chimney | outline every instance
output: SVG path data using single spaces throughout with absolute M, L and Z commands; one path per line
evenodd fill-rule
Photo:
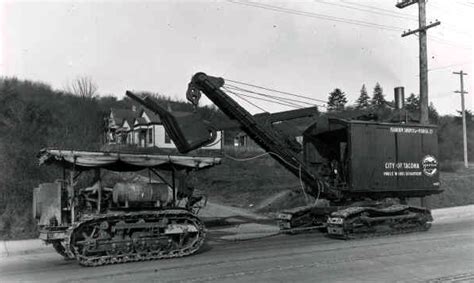
M 394 93 L 395 105 L 396 109 L 403 109 L 404 107 L 405 102 L 404 93 L 404 87 L 398 87 L 394 88 Z
M 132 105 L 132 111 L 135 112 L 137 111 L 137 109 L 135 105 Z

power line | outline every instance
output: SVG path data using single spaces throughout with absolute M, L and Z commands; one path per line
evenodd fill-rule
M 364 7 L 375 10 L 390 13 L 396 15 L 400 15 L 400 16 L 409 18 L 415 20 L 419 19 L 416 17 L 418 16 L 414 16 L 402 13 L 392 11 L 392 10 L 385 9 L 377 7 L 372 6 L 370 5 L 366 5 L 358 3 L 351 2 L 345 1 L 343 0 L 342 2 L 347 4 L 350 5 Z
M 301 11 L 287 8 L 264 4 L 251 2 L 241 2 L 233 0 L 227 0 L 228 2 L 252 7 L 284 13 L 315 18 L 325 20 L 339 22 L 343 23 L 356 25 L 384 30 L 393 31 L 404 31 L 404 29 L 400 27 L 379 24 L 363 21 L 331 16 L 309 12 Z M 442 39 L 430 37 L 429 40 L 434 42 L 464 49 L 472 49 L 472 48 L 464 46 L 459 45 L 454 42 Z M 369 5 L 354 4 L 350 3 L 352 5 L 370 7 L 377 10 L 388 11 L 390 10 L 377 8 Z M 460 33 L 464 33 L 466 32 L 458 31 Z
M 439 70 L 446 69 L 451 67 L 460 66 L 471 64 L 473 63 L 471 62 L 467 63 L 467 62 L 465 63 L 454 64 L 442 66 L 429 69 L 427 70 L 430 71 L 434 71 Z
M 228 2 L 252 7 L 284 13 L 303 16 L 315 18 L 325 20 L 343 23 L 357 25 L 361 26 L 393 31 L 403 31 L 403 28 L 399 27 L 392 26 L 357 20 L 339 17 L 330 16 L 316 13 L 297 10 L 276 6 L 265 4 L 250 2 L 243 2 L 232 0 L 227 0 Z
M 465 6 L 463 7 L 467 7 L 474 8 L 474 3 L 469 2 L 467 3 L 456 1 L 454 1 L 455 4 Z
M 410 20 L 417 21 L 416 17 L 414 17 L 407 15 L 402 15 L 404 16 L 393 14 L 392 12 L 388 12 L 388 13 L 383 11 L 381 12 L 379 11 L 377 12 L 373 10 L 369 9 L 361 8 L 357 8 L 357 6 L 363 7 L 368 5 L 349 4 L 348 2 L 349 5 L 340 4 L 340 3 L 327 2 L 323 0 L 319 0 L 315 2 L 317 2 L 321 4 L 329 5 L 347 8 L 347 9 L 351 9 L 364 12 L 380 15 L 384 15 L 397 18 Z M 374 8 L 373 6 L 369 6 L 369 7 Z M 355 6 L 350 6 L 353 5 Z
M 266 87 L 256 85 L 248 83 L 238 81 L 229 79 L 224 79 L 227 81 L 235 83 L 253 87 L 266 90 L 288 95 L 291 96 L 302 98 L 319 102 L 326 103 L 326 101 L 324 100 L 313 98 L 306 96 L 296 94 L 288 92 L 277 90 Z
M 460 45 L 455 42 L 443 39 L 435 36 L 430 35 L 426 37 L 428 38 L 428 40 L 442 44 L 444 44 L 450 46 L 457 47 L 462 49 L 466 49 L 468 50 L 472 49 L 472 47 L 461 45 Z
M 443 23 L 444 26 L 446 27 L 447 26 L 452 28 L 447 28 L 451 31 L 455 31 L 454 32 L 467 35 L 472 35 L 468 32 L 460 29 L 459 26 L 447 23 Z M 433 3 L 433 1 L 429 1 L 431 2 L 427 2 L 427 5 L 431 6 L 431 7 L 436 9 L 442 11 L 442 15 L 445 15 L 446 13 L 446 8 L 445 8 Z
M 355 10 L 361 11 L 378 15 L 384 15 L 392 17 L 397 18 L 414 21 L 418 21 L 417 17 L 401 13 L 396 13 L 391 11 L 387 9 L 383 9 L 368 5 L 365 5 L 357 3 L 351 3 L 343 1 L 343 2 L 349 4 L 347 5 L 341 4 L 339 3 L 327 2 L 323 0 L 319 0 L 316 2 L 323 4 L 337 6 Z M 454 25 L 444 23 L 444 28 L 451 31 L 461 34 L 470 35 L 468 32 L 457 29 Z M 370 9 L 362 8 L 357 7 L 366 7 Z M 373 11 L 377 9 L 379 11 Z
M 471 35 L 472 34 L 466 31 L 463 31 L 456 28 L 447 28 L 450 27 L 455 27 L 454 25 L 450 25 L 450 24 L 443 23 L 443 27 L 442 25 L 441 29 L 444 29 L 450 32 L 453 32 L 459 34 L 467 35 Z M 439 34 L 441 35 L 442 33 L 440 30 Z
M 406 19 L 414 21 L 418 21 L 417 17 L 415 16 L 410 15 L 402 13 L 397 13 L 387 9 L 384 9 L 368 5 L 364 5 L 359 3 L 354 3 L 345 1 L 341 1 L 348 4 L 354 6 L 353 8 L 356 10 L 361 10 L 374 13 L 375 14 L 382 15 L 382 14 L 397 18 Z M 456 26 L 449 24 L 444 23 L 445 28 L 451 31 L 458 33 L 466 34 L 470 35 L 468 32 L 457 29 Z M 320 3 L 339 6 L 350 8 L 350 6 L 346 5 L 342 5 L 335 3 L 331 3 L 325 2 L 322 0 L 317 1 Z M 432 4 L 432 1 L 428 3 L 439 9 L 443 9 L 443 8 L 436 5 Z M 362 9 L 356 8 L 356 6 L 369 8 L 369 10 Z M 376 10 L 379 12 L 373 11 L 372 11 L 370 9 Z M 450 27 L 451 28 L 446 28 L 446 26 Z

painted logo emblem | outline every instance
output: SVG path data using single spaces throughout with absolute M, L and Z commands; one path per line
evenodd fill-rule
M 430 155 L 426 155 L 422 160 L 423 173 L 427 176 L 431 177 L 436 174 L 436 173 L 438 169 L 438 163 L 435 157 L 434 157 Z

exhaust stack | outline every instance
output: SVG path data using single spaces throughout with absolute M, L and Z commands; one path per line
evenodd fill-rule
M 394 88 L 394 93 L 395 105 L 396 109 L 403 109 L 405 105 L 404 87 L 400 87 L 402 86 Z

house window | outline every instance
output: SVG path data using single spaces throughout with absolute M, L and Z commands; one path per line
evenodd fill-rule
M 149 129 L 148 130 L 148 143 L 151 144 L 153 143 L 153 129 L 151 128 Z
M 166 144 L 170 144 L 171 142 L 171 140 L 167 132 L 165 130 L 165 142 Z

